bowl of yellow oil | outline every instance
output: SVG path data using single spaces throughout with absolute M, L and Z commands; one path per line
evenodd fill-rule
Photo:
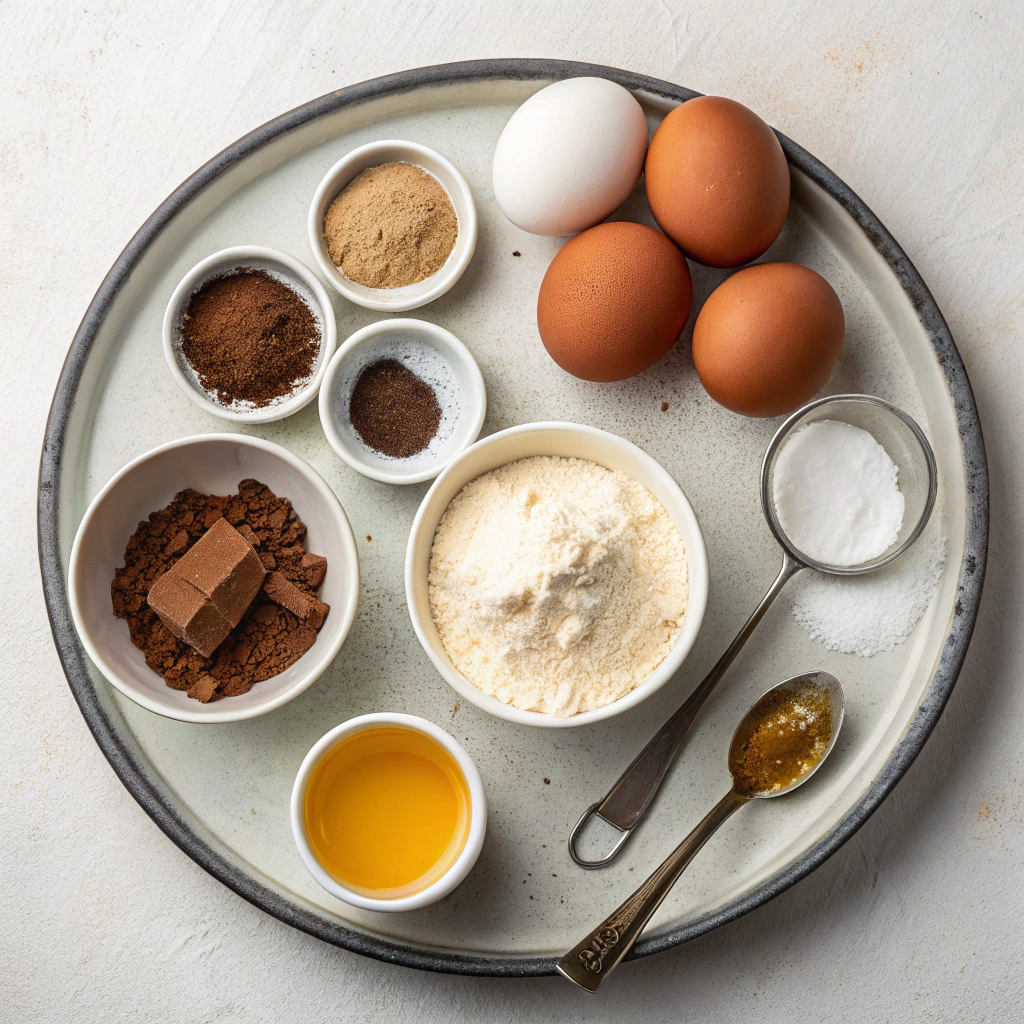
M 297 849 L 314 879 L 332 895 L 358 908 L 388 912 L 411 910 L 428 905 L 447 895 L 466 877 L 480 855 L 486 828 L 486 799 L 478 769 L 464 748 L 448 733 L 420 717 L 394 713 L 381 713 L 357 717 L 331 730 L 306 754 L 292 791 L 291 820 Z

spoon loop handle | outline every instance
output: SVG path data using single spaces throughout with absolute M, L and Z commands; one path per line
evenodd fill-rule
M 726 820 L 749 799 L 733 790 L 726 795 L 640 887 L 601 924 L 557 963 L 557 970 L 570 981 L 589 992 L 596 992 L 604 980 L 626 955 L 684 870 L 703 846 Z
M 584 819 L 579 821 L 573 835 L 569 853 L 580 867 L 591 868 L 601 867 L 611 862 L 622 848 L 629 835 L 645 813 L 661 785 L 676 754 L 699 711 L 787 582 L 804 566 L 785 552 L 782 567 L 776 579 L 729 647 L 699 686 L 651 740 L 624 772 L 603 799 L 583 817 L 593 812 L 625 834 L 610 854 L 596 861 L 583 860 L 575 850 L 575 839 Z

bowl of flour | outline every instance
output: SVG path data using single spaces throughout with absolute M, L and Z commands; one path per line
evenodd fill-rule
M 623 438 L 594 428 L 569 423 L 534 423 L 503 430 L 471 446 L 438 477 L 420 506 L 410 534 L 405 567 L 407 602 L 416 634 L 435 667 L 460 696 L 495 716 L 522 724 L 561 727 L 582 725 L 612 717 L 645 700 L 675 674 L 691 649 L 704 617 L 709 581 L 705 544 L 693 510 L 677 483 L 655 460 Z

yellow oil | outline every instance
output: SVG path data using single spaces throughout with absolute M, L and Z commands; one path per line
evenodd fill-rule
M 304 812 L 307 835 L 315 856 L 327 873 L 352 891 L 371 897 L 385 899 L 412 895 L 438 880 L 458 858 L 467 839 L 471 806 L 468 785 L 458 764 L 442 746 L 426 735 L 408 729 L 387 726 L 358 732 L 340 741 L 321 759 L 307 787 Z

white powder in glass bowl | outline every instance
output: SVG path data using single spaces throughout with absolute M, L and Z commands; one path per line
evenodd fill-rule
M 427 579 L 431 612 L 443 646 L 457 669 L 482 691 L 517 708 L 566 717 L 605 706 L 635 689 L 662 663 L 678 637 L 687 608 L 688 574 L 684 543 L 662 504 L 643 486 L 627 475 L 585 460 L 542 456 L 511 462 L 468 483 L 449 504 L 435 534 Z
M 773 485 L 775 506 L 781 526 L 798 550 L 821 563 L 841 567 L 858 565 L 878 558 L 897 541 L 903 523 L 905 499 L 898 485 L 898 469 L 890 456 L 868 431 L 845 422 L 823 420 L 806 424 L 795 431 L 781 449 L 776 462 Z

